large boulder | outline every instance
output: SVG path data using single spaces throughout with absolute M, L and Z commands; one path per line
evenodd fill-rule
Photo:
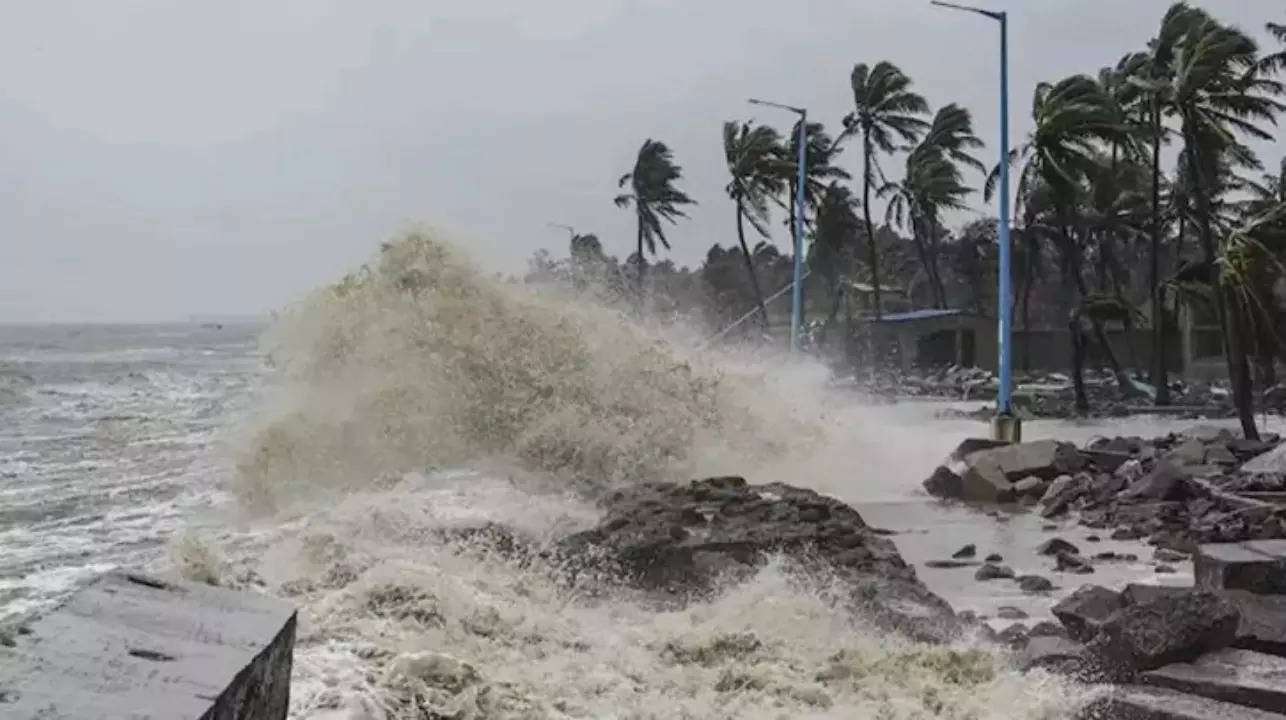
M 988 441 L 967 441 L 961 444 L 924 484 L 926 491 L 935 496 L 986 502 L 1012 502 L 1022 494 L 1033 495 L 1047 483 L 1061 476 L 1077 472 L 1086 466 L 1086 460 L 1072 444 L 1048 440 L 1014 444 L 998 444 Z
M 925 587 L 891 541 L 870 529 L 856 510 L 835 499 L 784 484 L 750 485 L 740 478 L 729 477 L 694 481 L 688 484 L 649 483 L 612 493 L 604 501 L 606 515 L 597 527 L 565 538 L 558 545 L 558 554 L 573 567 L 605 569 L 633 586 L 681 600 L 702 596 L 728 581 L 752 575 L 771 554 L 790 556 L 804 580 L 818 572 L 838 579 L 848 590 L 852 608 L 877 625 L 924 640 L 944 640 L 955 636 L 960 628 L 949 605 Z
M 1063 624 L 1071 638 L 1083 642 L 1088 641 L 1096 635 L 1104 622 L 1124 606 L 1124 600 L 1119 593 L 1100 586 L 1084 585 L 1052 608 L 1052 613 Z
M 1192 591 L 1186 593 L 1161 595 L 1147 602 L 1126 606 L 1104 621 L 1089 648 L 1112 677 L 1127 678 L 1139 672 L 1155 669 L 1173 663 L 1189 662 L 1204 654 L 1231 646 L 1236 636 L 1241 614 L 1235 604 L 1215 593 Z

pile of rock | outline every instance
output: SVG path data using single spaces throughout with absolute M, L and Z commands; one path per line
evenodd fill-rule
M 1016 646 L 1015 663 L 1021 670 L 1040 668 L 1090 682 L 1108 682 L 1120 685 L 1089 710 L 1087 717 L 1204 718 L 1282 718 L 1286 710 L 1286 594 L 1286 544 L 1286 540 L 1263 543 L 1204 545 L 1198 550 L 1196 587 L 1186 588 L 1131 584 L 1121 592 L 1086 584 L 1052 608 L 1063 628 L 1007 638 Z
M 1247 440 L 1228 430 L 1206 426 L 1150 440 L 1134 437 L 1101 438 L 1082 448 L 1051 440 L 1008 445 L 977 441 L 964 442 L 923 484 L 933 496 L 980 502 L 1038 504 L 1041 515 L 1051 518 L 1074 512 L 1082 525 L 1098 529 L 1112 528 L 1112 539 L 1146 538 L 1149 543 L 1173 551 L 1191 553 L 1198 544 L 1286 537 L 1286 450 L 1272 434 L 1260 440 Z
M 663 483 L 644 484 L 613 493 L 604 499 L 606 514 L 599 526 L 561 540 L 556 551 L 564 566 L 576 572 L 593 571 L 599 576 L 618 579 L 667 601 L 682 601 L 708 593 L 724 583 L 751 575 L 775 554 L 790 557 L 802 583 L 820 580 L 844 587 L 851 607 L 878 625 L 923 640 L 948 640 L 962 630 L 949 604 L 926 588 L 883 531 L 868 526 L 856 510 L 837 500 L 812 491 L 781 484 L 751 485 L 737 476 L 701 480 L 682 485 Z

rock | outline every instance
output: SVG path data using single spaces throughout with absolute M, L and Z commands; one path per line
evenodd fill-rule
M 976 544 L 969 544 L 964 546 L 951 556 L 955 559 L 972 558 L 976 556 L 977 552 Z
M 1126 685 L 1113 688 L 1106 694 L 1094 700 L 1082 710 L 1079 717 L 1096 720 L 1286 720 L 1286 715 L 1262 711 L 1179 692 L 1168 688 L 1140 685 Z
M 963 567 L 976 566 L 976 562 L 960 560 L 933 560 L 925 563 L 926 567 L 934 569 L 954 569 Z
M 985 558 L 985 562 L 990 563 L 999 563 L 1003 561 L 1003 557 L 997 553 L 991 553 Z
M 1133 554 L 1125 553 L 1118 553 L 1114 551 L 1099 552 L 1092 557 L 1096 561 L 1107 561 L 1134 562 L 1138 560 L 1138 556 Z
M 1098 449 L 1089 449 L 1082 451 L 1088 461 L 1093 467 L 1102 472 L 1114 472 L 1126 463 L 1133 461 L 1130 452 L 1120 452 Z
M 1066 474 L 1058 477 L 1053 481 L 1041 499 L 1041 504 L 1044 506 L 1041 515 L 1046 518 L 1055 517 L 1067 511 L 1073 502 L 1083 494 L 1089 491 L 1092 478 L 1087 474 L 1072 475 Z
M 1206 444 L 1218 442 L 1225 443 L 1232 441 L 1238 437 L 1233 430 L 1212 425 L 1199 425 L 1191 428 L 1183 433 L 1186 437 L 1198 440 Z
M 1206 453 L 1206 446 L 1200 439 L 1192 438 L 1185 441 L 1176 447 L 1165 456 L 1165 460 L 1181 466 L 1188 465 L 1200 465 L 1205 461 Z
M 1163 595 L 1148 602 L 1125 606 L 1102 622 L 1089 648 L 1104 666 L 1110 668 L 1113 676 L 1127 677 L 1138 671 L 1152 670 L 1171 663 L 1188 662 L 1203 654 L 1226 648 L 1234 641 L 1240 619 L 1239 611 L 1233 603 L 1215 593 L 1193 591 L 1183 594 Z
M 1121 494 L 1121 498 L 1130 499 L 1169 501 L 1182 501 L 1193 495 L 1188 483 L 1189 473 L 1169 460 L 1159 461 L 1151 472 L 1133 483 Z
M 1154 549 L 1153 557 L 1156 561 L 1167 563 L 1176 563 L 1185 561 L 1189 558 L 1186 554 L 1173 550 L 1161 547 Z
M 1241 706 L 1281 713 L 1286 712 L 1286 659 L 1244 650 L 1226 649 L 1196 659 L 1189 663 L 1176 663 L 1145 673 L 1141 678 L 1145 684 L 1167 688 Z
M 1055 569 L 1059 572 L 1068 572 L 1076 574 L 1090 574 L 1094 572 L 1093 566 L 1084 558 L 1073 553 L 1061 552 L 1056 557 L 1056 564 Z
M 1024 499 L 1039 499 L 1044 495 L 1050 485 L 1050 481 L 1044 480 L 1035 476 L 1028 476 L 1013 485 L 1013 490 L 1017 497 Z
M 969 456 L 979 451 L 997 448 L 1009 445 L 1010 443 L 1003 441 L 999 441 L 986 438 L 974 437 L 963 439 L 961 442 L 949 456 L 948 461 L 962 461 Z
M 1113 531 L 1110 536 L 1111 539 L 1120 541 L 1127 540 L 1135 540 L 1143 537 L 1149 534 L 1140 527 L 1120 527 Z
M 1158 574 L 1173 574 L 1178 573 L 1176 569 L 1170 566 L 1162 564 L 1160 564 L 1155 567 L 1155 572 Z
M 963 477 L 946 466 L 938 466 L 930 477 L 923 482 L 924 489 L 932 496 L 943 498 L 957 499 L 963 496 Z
M 1212 445 L 1207 449 L 1205 463 L 1230 467 L 1239 463 L 1238 458 L 1226 446 L 1220 445 Z
M 1087 659 L 1087 654 L 1084 646 L 1066 638 L 1054 636 L 1029 636 L 1026 646 L 1013 655 L 1013 663 L 1018 671 L 1025 672 L 1037 669 L 1064 675 L 1079 675 L 1084 669 Z
M 1233 647 L 1251 650 L 1286 658 L 1286 596 L 1257 594 L 1244 591 L 1229 591 L 1222 594 L 1238 607 L 1241 617 Z
M 1096 635 L 1101 624 L 1110 616 L 1125 606 L 1121 594 L 1100 586 L 1084 585 L 1052 608 L 1052 612 L 1068 631 L 1069 638 L 1083 642 L 1091 639 Z
M 1241 466 L 1241 471 L 1255 475 L 1277 475 L 1286 474 L 1286 444 L 1282 444 L 1271 450 L 1258 455 Z
M 1262 594 L 1286 594 L 1286 540 L 1265 540 L 1240 543 L 1221 543 L 1200 545 L 1194 559 L 1194 584 L 1198 587 L 1209 589 L 1245 590 Z
M 1138 460 L 1132 459 L 1123 464 L 1114 471 L 1113 476 L 1123 481 L 1128 485 L 1143 477 L 1145 473 L 1142 463 Z
M 282 720 L 287 717 L 296 623 L 295 609 L 277 599 L 200 584 L 167 580 L 130 572 L 112 572 L 73 594 L 62 606 L 30 624 L 30 634 L 19 637 L 14 648 L 0 648 L 0 716 L 8 718 L 236 718 Z
M 1087 542 L 1096 543 L 1101 542 L 1101 537 L 1097 535 L 1090 535 L 1085 538 Z
M 978 569 L 975 575 L 975 579 L 979 581 L 988 581 L 998 579 L 1014 579 L 1016 575 L 1012 568 L 1005 566 L 1001 566 L 991 563 L 987 563 Z
M 1042 621 L 1031 628 L 1029 635 L 1032 637 L 1052 637 L 1067 638 L 1067 632 L 1065 628 L 1059 624 L 1047 621 Z
M 997 639 L 1012 648 L 1019 648 L 1026 645 L 1028 641 L 1028 631 L 1025 625 L 1021 623 L 1014 623 L 1003 630 L 998 634 Z
M 1029 475 L 1046 480 L 1052 480 L 1062 475 L 1078 472 L 1085 467 L 1085 459 L 1072 444 L 1049 440 L 1011 444 L 977 452 L 966 457 L 966 462 L 971 463 L 986 460 L 998 464 L 1011 483 L 1016 483 Z
M 714 478 L 685 484 L 643 483 L 612 493 L 602 501 L 605 512 L 599 526 L 558 541 L 555 557 L 574 573 L 589 569 L 654 594 L 668 602 L 702 598 L 728 578 L 746 577 L 758 570 L 770 555 L 784 554 L 806 575 L 815 570 L 834 576 L 847 591 L 846 603 L 880 627 L 925 640 L 947 640 L 961 630 L 949 605 L 925 587 L 889 539 L 871 531 L 857 511 L 836 499 L 784 484 L 750 485 L 740 478 Z
M 972 457 L 967 460 L 968 466 L 964 473 L 962 485 L 962 498 L 969 501 L 1005 503 L 1011 502 L 1017 497 L 1013 486 L 999 463 L 986 457 L 985 453 L 992 451 L 982 451 L 984 457 Z
M 1061 553 L 1079 554 L 1079 550 L 1076 546 L 1069 542 L 1060 538 L 1051 538 L 1038 547 L 1037 552 L 1042 555 L 1049 556 L 1055 556 Z
M 1020 589 L 1025 593 L 1030 594 L 1042 593 L 1052 591 L 1054 587 L 1051 581 L 1041 576 L 1035 575 L 1027 575 L 1017 578 Z
M 997 609 L 997 618 L 1008 620 L 1021 620 L 1029 618 L 1029 614 L 1019 608 L 1008 606 L 1003 606 Z

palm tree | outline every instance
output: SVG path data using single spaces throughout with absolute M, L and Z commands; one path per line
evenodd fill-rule
M 640 147 L 633 169 L 619 178 L 618 187 L 624 188 L 628 182 L 630 192 L 616 196 L 613 200 L 618 207 L 634 207 L 637 223 L 637 254 L 639 291 L 642 292 L 646 261 L 645 250 L 655 256 L 657 240 L 668 250 L 670 246 L 665 236 L 662 219 L 674 225 L 678 217 L 687 217 L 680 207 L 696 203 L 674 185 L 682 176 L 682 168 L 674 163 L 671 150 L 663 143 L 649 138 Z
M 810 271 L 826 281 L 832 300 L 832 305 L 818 344 L 824 344 L 826 331 L 835 321 L 843 295 L 843 284 L 854 277 L 859 230 L 861 225 L 856 213 L 858 203 L 848 188 L 833 181 L 821 194 L 817 210 L 814 236 L 809 259 Z
M 847 171 L 835 164 L 842 149 L 838 140 L 832 140 L 821 123 L 809 122 L 805 129 L 805 176 L 804 194 L 805 204 L 804 223 L 810 226 L 809 210 L 816 212 L 821 200 L 829 185 L 837 180 L 847 180 L 851 177 Z M 785 148 L 778 164 L 779 174 L 784 181 L 783 191 L 788 199 L 785 204 L 777 203 L 789 211 L 785 221 L 787 227 L 793 228 L 798 169 L 799 123 L 796 121 L 785 141 Z
M 911 79 L 892 63 L 883 60 L 872 68 L 863 63 L 856 65 L 850 75 L 855 107 L 854 112 L 844 118 L 845 134 L 860 134 L 863 151 L 863 211 L 869 250 L 869 259 L 876 319 L 882 317 L 880 278 L 874 225 L 870 213 L 870 197 L 878 169 L 877 150 L 890 155 L 897 149 L 899 140 L 905 144 L 914 143 L 929 126 L 924 117 L 930 111 L 924 98 L 910 90 Z
M 1032 113 L 1035 127 L 1023 144 L 1011 150 L 1008 162 L 1021 164 L 1016 191 L 1020 203 L 1026 203 L 1039 183 L 1048 192 L 1052 211 L 1050 223 L 1056 230 L 1060 255 L 1070 295 L 1064 303 L 1070 316 L 1089 294 L 1081 266 L 1085 249 L 1082 237 L 1079 241 L 1073 232 L 1084 225 L 1078 210 L 1084 198 L 1089 180 L 1102 172 L 1103 160 L 1099 147 L 1124 146 L 1130 142 L 1130 136 L 1116 105 L 1096 80 L 1084 75 L 1076 75 L 1053 84 L 1040 83 L 1034 92 Z M 1093 331 L 1113 370 L 1122 393 L 1132 386 L 1115 356 L 1099 319 L 1090 315 Z M 996 167 L 988 177 L 984 194 L 988 200 L 994 192 L 998 171 Z
M 765 238 L 770 237 L 766 227 L 769 212 L 768 200 L 781 193 L 785 183 L 778 171 L 783 152 L 777 130 L 764 125 L 752 127 L 749 123 L 740 124 L 730 121 L 723 125 L 723 143 L 726 160 L 731 179 L 725 190 L 735 203 L 738 239 L 764 327 L 768 327 L 769 320 L 753 259 L 745 238 L 744 221 L 748 220 L 754 229 Z
M 1282 94 L 1282 86 L 1263 73 L 1256 43 L 1241 31 L 1222 25 L 1206 15 L 1192 19 L 1179 44 L 1169 97 L 1179 118 L 1195 208 L 1195 219 L 1205 261 L 1214 267 L 1220 258 L 1215 239 L 1215 217 L 1209 195 L 1227 181 L 1221 165 L 1231 159 L 1244 163 L 1247 150 L 1235 140 L 1238 134 L 1266 140 L 1273 137 L 1258 124 L 1272 122 L 1283 106 L 1274 96 Z M 1240 422 L 1247 438 L 1258 438 L 1253 413 L 1253 400 L 1243 332 L 1245 321 L 1235 306 L 1230 308 L 1225 289 L 1216 283 L 1213 302 L 1224 339 L 1224 351 Z
M 946 291 L 938 266 L 938 243 L 941 210 L 965 210 L 964 198 L 972 191 L 964 183 L 959 165 L 966 165 L 985 173 L 985 166 L 968 152 L 984 145 L 973 133 L 969 111 L 951 103 L 938 111 L 922 141 L 909 151 L 906 162 L 906 173 L 902 182 L 886 182 L 876 194 L 880 197 L 891 197 L 886 213 L 886 224 L 910 229 L 919 258 L 932 287 L 935 307 L 946 307 Z

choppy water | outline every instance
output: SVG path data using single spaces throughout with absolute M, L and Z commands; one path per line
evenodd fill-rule
M 992 648 L 929 648 L 881 637 L 832 605 L 826 592 L 794 586 L 776 564 L 715 600 L 679 611 L 660 611 L 627 595 L 604 598 L 563 580 L 553 568 L 517 563 L 483 549 L 443 542 L 442 529 L 497 521 L 540 539 L 593 524 L 596 492 L 639 476 L 682 477 L 703 472 L 742 473 L 753 481 L 785 481 L 831 493 L 858 506 L 871 524 L 890 528 L 907 559 L 918 566 L 972 541 L 1022 572 L 1052 573 L 1032 550 L 1049 534 L 1029 515 L 1002 521 L 925 499 L 918 483 L 962 437 L 983 430 L 977 423 L 930 420 L 935 404 L 872 406 L 827 385 L 819 370 L 761 358 L 733 370 L 728 359 L 687 357 L 623 330 L 621 318 L 495 286 L 460 267 L 418 296 L 379 285 L 380 275 L 349 295 L 319 297 L 275 339 L 272 371 L 253 327 L 0 327 L 0 618 L 48 606 L 99 572 L 121 565 L 148 565 L 288 598 L 302 608 L 291 713 L 298 718 L 1070 718 L 1086 690 L 1008 671 L 1004 654 Z M 1017 605 L 1039 617 L 1052 601 L 1024 598 L 1009 584 L 975 584 L 971 570 L 919 570 L 927 583 L 959 608 L 992 614 L 999 605 Z M 1166 421 L 1137 420 L 1106 425 L 1032 424 L 1026 432 L 1078 440 L 1105 433 L 1157 434 L 1173 426 Z M 1156 577 L 1147 562 L 1102 567 L 1092 580 L 1110 585 Z M 746 381 L 715 382 L 715 366 Z M 1069 591 L 1081 581 L 1052 577 Z

